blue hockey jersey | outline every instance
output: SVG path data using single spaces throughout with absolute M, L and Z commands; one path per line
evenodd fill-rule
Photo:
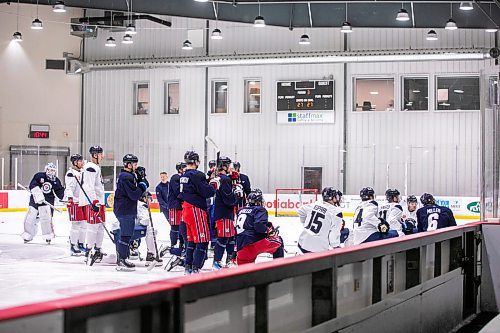
M 235 195 L 232 190 L 232 182 L 231 178 L 226 175 L 222 174 L 220 176 L 220 186 L 216 192 L 214 208 L 214 221 L 224 218 L 229 219 L 234 219 L 234 208 L 237 204 L 237 199 Z
M 37 172 L 33 177 L 30 183 L 29 188 L 31 190 L 38 186 L 42 191 L 44 195 L 45 201 L 53 205 L 55 201 L 55 195 L 62 201 L 64 194 L 64 188 L 61 183 L 61 182 L 57 176 L 54 180 L 50 180 L 47 176 L 45 172 Z M 29 205 L 35 208 L 44 204 L 37 205 L 35 202 L 31 194 Z
M 419 232 L 425 231 L 429 231 L 448 227 L 457 225 L 454 217 L 452 212 L 449 208 L 432 204 L 434 205 L 427 205 L 418 209 L 417 212 L 417 222 Z
M 180 193 L 178 198 L 189 203 L 194 206 L 204 210 L 208 209 L 206 200 L 207 199 L 215 195 L 215 189 L 208 182 L 204 173 L 200 171 L 193 169 L 187 169 L 184 173 L 180 178 Z
M 182 177 L 178 174 L 174 174 L 170 179 L 168 189 L 168 198 L 167 205 L 168 209 L 182 209 L 182 200 L 178 197 L 180 193 L 180 177 Z
M 267 237 L 268 223 L 268 213 L 265 207 L 259 206 L 248 206 L 239 210 L 236 225 L 236 230 L 237 234 L 236 238 L 237 244 L 237 248 L 239 249 L 263 239 Z
M 113 209 L 115 216 L 137 216 L 137 203 L 143 194 L 143 190 L 137 185 L 137 180 L 135 174 L 129 171 L 122 169 L 118 177 L 114 198 Z
M 161 212 L 168 212 L 168 205 L 169 187 L 169 183 L 168 181 L 165 183 L 160 182 L 156 187 L 156 194 L 157 198 L 160 208 Z
M 246 196 L 248 196 L 250 194 L 251 190 L 251 184 L 248 176 L 244 174 L 240 173 L 239 176 L 241 186 L 242 184 L 244 194 L 243 197 L 239 198 L 238 201 L 238 207 L 243 207 L 247 204 L 246 200 Z

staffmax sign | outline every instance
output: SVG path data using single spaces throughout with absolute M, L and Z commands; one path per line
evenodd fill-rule
M 317 124 L 334 123 L 334 112 L 317 112 L 307 111 L 305 112 L 297 112 L 277 113 L 277 123 L 282 124 Z

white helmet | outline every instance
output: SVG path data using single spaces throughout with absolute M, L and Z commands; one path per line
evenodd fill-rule
M 57 172 L 57 168 L 55 164 L 50 162 L 45 166 L 45 172 L 47 176 L 50 180 L 55 180 Z

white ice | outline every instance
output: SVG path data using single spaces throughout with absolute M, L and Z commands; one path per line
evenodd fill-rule
M 75 257 L 70 255 L 69 246 L 69 235 L 70 223 L 67 219 L 67 215 L 55 213 L 53 221 L 56 236 L 51 245 L 47 245 L 39 232 L 32 242 L 25 244 L 19 235 L 23 232 L 23 223 L 25 212 L 1 212 L 0 217 L 0 295 L 0 309 L 5 308 L 73 296 L 86 293 L 114 289 L 141 284 L 156 280 L 162 280 L 185 275 L 182 267 L 175 268 L 169 273 L 161 267 L 155 267 L 152 271 L 147 270 L 143 261 L 134 261 L 137 269 L 133 272 L 120 272 L 115 270 L 115 264 L 116 256 L 114 246 L 110 239 L 105 236 L 103 246 L 104 252 L 108 254 L 101 263 L 97 263 L 92 266 L 88 266 L 83 263 L 83 257 Z M 280 225 L 280 234 L 285 241 L 286 256 L 294 256 L 297 251 L 296 242 L 301 231 L 302 227 L 297 217 L 280 217 L 276 218 L 270 216 L 270 220 L 276 225 Z M 158 232 L 158 240 L 159 244 L 169 245 L 169 225 L 162 213 L 152 213 L 155 227 Z M 202 272 L 211 270 L 213 259 L 209 258 L 206 262 Z M 144 259 L 146 254 L 146 242 L 142 241 L 140 250 Z M 115 218 L 113 212 L 108 212 L 106 216 L 108 222 Z M 257 261 L 271 260 L 269 255 L 261 255 Z M 348 227 L 352 227 L 352 219 L 346 221 Z M 163 258 L 164 264 L 168 261 L 169 255 Z M 462 224 L 468 221 L 458 221 Z

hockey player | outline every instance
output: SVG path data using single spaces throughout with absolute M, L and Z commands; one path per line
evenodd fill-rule
M 81 185 L 83 190 L 79 192 L 79 204 L 83 206 L 87 223 L 86 244 L 87 248 L 86 257 L 86 262 L 89 264 L 102 260 L 104 254 L 101 250 L 104 235 L 105 211 L 104 188 L 101 171 L 100 164 L 103 159 L 103 149 L 99 146 L 92 146 L 89 150 L 92 159 L 84 165 L 82 172 L 82 180 Z M 90 256 L 90 262 L 88 259 Z
M 241 165 L 240 162 L 235 161 L 233 164 L 234 172 L 235 170 L 237 174 L 233 174 L 232 177 L 234 180 L 235 186 L 241 185 L 243 191 L 243 195 L 242 196 L 238 198 L 238 208 L 242 208 L 242 207 L 246 206 L 246 197 L 250 194 L 251 190 L 251 184 L 248 176 L 247 175 L 240 172 Z
M 138 200 L 143 196 L 143 193 L 147 191 L 149 184 L 145 178 L 137 179 L 135 172 L 137 168 L 138 160 L 137 156 L 130 154 L 126 154 L 123 158 L 123 168 L 118 177 L 114 199 L 114 204 L 113 211 L 119 222 L 120 228 L 119 237 L 115 237 L 115 242 L 117 254 L 117 263 L 116 270 L 121 271 L 131 271 L 135 270 L 135 265 L 127 260 L 129 257 L 129 250 L 130 242 L 134 232 L 137 213 Z
M 254 263 L 258 255 L 262 253 L 268 253 L 273 255 L 273 258 L 279 258 L 284 257 L 284 247 L 282 238 L 278 234 L 277 229 L 274 229 L 272 224 L 268 219 L 268 213 L 264 205 L 263 193 L 258 189 L 254 189 L 250 193 L 247 198 L 249 205 L 243 208 L 238 212 L 238 216 L 236 224 L 237 238 L 237 265 Z
M 423 206 L 417 210 L 418 231 L 421 232 L 426 231 L 430 231 L 457 225 L 454 217 L 452 212 L 449 208 L 437 205 L 434 198 L 432 194 L 425 193 L 419 198 Z
M 406 234 L 412 234 L 418 232 L 417 227 L 417 216 L 416 214 L 418 202 L 415 195 L 409 195 L 406 200 L 406 204 L 403 208 L 403 214 L 402 218 L 403 222 L 403 232 Z
M 186 166 L 185 162 L 178 162 L 176 165 L 177 174 L 172 175 L 169 183 L 168 202 L 170 228 L 171 254 L 176 255 L 180 257 L 187 239 L 186 228 L 185 224 L 182 219 L 182 201 L 179 197 L 180 191 L 180 179 L 185 170 Z M 179 240 L 179 248 L 174 248 L 177 244 Z
M 168 174 L 165 172 L 161 172 L 160 175 L 160 182 L 156 187 L 156 196 L 159 204 L 160 210 L 164 215 L 167 221 L 169 221 L 168 197 L 169 187 Z
M 147 249 L 146 262 L 146 266 L 150 266 L 153 261 L 157 260 L 157 266 L 161 266 L 163 262 L 159 255 L 155 254 L 156 250 L 155 239 L 157 235 L 157 231 L 152 228 L 151 219 L 149 208 L 152 198 L 151 194 L 149 192 L 145 192 L 139 200 L 137 204 L 136 230 L 141 227 L 146 228 L 145 233 L 145 238 Z M 133 232 L 136 234 L 136 231 Z
M 226 266 L 230 266 L 230 261 L 233 255 L 235 243 L 234 236 L 235 236 L 234 219 L 235 221 L 234 210 L 237 204 L 237 198 L 232 187 L 231 180 L 228 176 L 231 160 L 227 157 L 220 157 L 217 165 L 218 176 L 212 179 L 210 184 L 216 189 L 215 200 L 213 209 L 214 211 L 214 220 L 216 225 L 217 239 L 215 243 L 213 269 L 217 270 L 223 268 L 221 261 L 225 251 L 227 253 Z
M 215 195 L 215 190 L 208 182 L 204 173 L 197 170 L 200 164 L 199 155 L 193 151 L 187 151 L 184 156 L 185 163 L 187 164 L 186 170 L 180 179 L 180 193 L 179 198 L 184 201 L 183 204 L 182 217 L 186 225 L 187 231 L 187 239 L 185 269 L 187 274 L 198 273 L 203 266 L 206 256 L 210 235 L 206 211 L 207 209 L 207 204 L 206 200 Z
M 338 207 L 341 197 L 340 192 L 331 187 L 325 187 L 322 192 L 322 199 L 313 203 L 303 205 L 299 208 L 298 213 L 301 222 L 304 226 L 304 229 L 300 235 L 298 241 L 298 248 L 304 253 L 326 251 L 340 246 L 341 231 L 343 223 L 343 217 L 342 213 Z
M 78 183 L 81 183 L 82 177 L 81 171 L 84 164 L 83 157 L 79 154 L 74 154 L 70 157 L 71 165 L 65 176 L 65 182 L 66 186 L 64 194 L 65 201 L 67 202 L 67 206 L 71 227 L 69 239 L 70 239 L 70 247 L 71 255 L 83 255 L 86 251 L 85 244 L 86 228 L 86 222 L 85 213 L 83 207 L 79 205 L 80 187 Z
M 64 188 L 56 175 L 57 169 L 53 163 L 48 163 L 45 167 L 45 171 L 36 173 L 31 180 L 29 187 L 31 193 L 28 210 L 24 222 L 24 231 L 21 235 L 25 243 L 31 241 L 38 231 L 38 221 L 40 221 L 42 234 L 48 245 L 55 236 L 52 223 L 53 210 L 47 203 L 54 205 L 55 195 L 61 200 L 64 195 Z
M 379 217 L 388 222 L 390 227 L 390 231 L 396 231 L 400 237 L 401 236 L 404 235 L 402 225 L 402 221 L 403 209 L 400 203 L 400 194 L 399 190 L 395 189 L 387 189 L 385 193 L 386 198 L 389 203 L 380 206 L 379 211 Z
M 390 230 L 390 226 L 386 221 L 379 217 L 378 203 L 374 200 L 375 196 L 373 188 L 369 187 L 365 187 L 360 191 L 361 203 L 356 209 L 354 214 L 355 218 L 354 222 L 353 239 L 354 245 L 388 238 L 397 237 L 398 233 L 395 231 Z

